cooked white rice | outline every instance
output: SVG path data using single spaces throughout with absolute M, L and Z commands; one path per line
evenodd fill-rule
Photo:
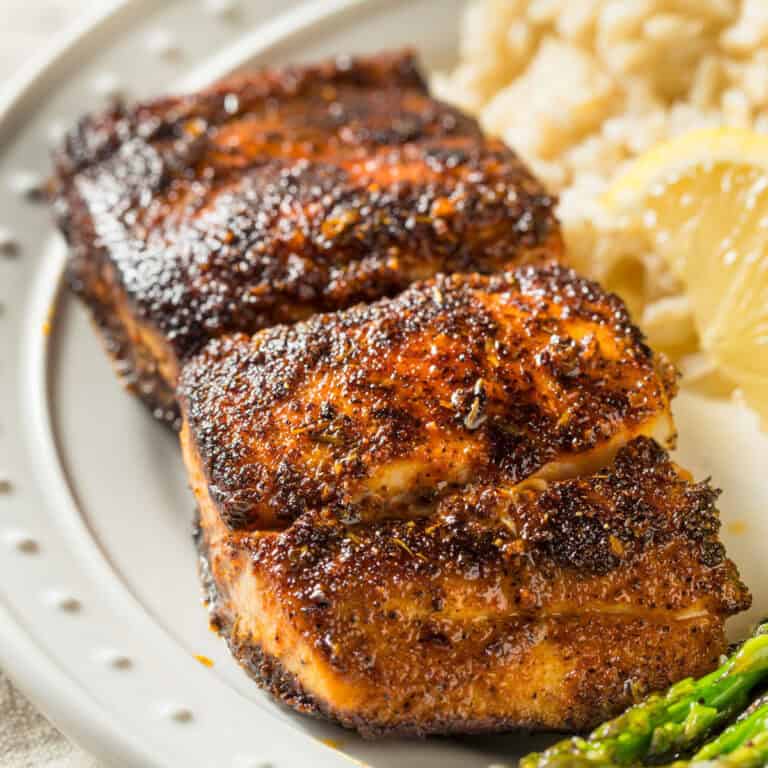
M 463 21 L 460 62 L 454 73 L 434 77 L 437 94 L 478 115 L 486 130 L 500 136 L 518 151 L 547 186 L 560 195 L 559 211 L 572 264 L 622 294 L 654 343 L 672 352 L 691 351 L 696 338 L 681 288 L 656 257 L 642 230 L 630 231 L 628 223 L 610 219 L 597 203 L 598 196 L 629 161 L 659 141 L 696 128 L 721 125 L 748 127 L 768 133 L 768 0 L 471 0 Z

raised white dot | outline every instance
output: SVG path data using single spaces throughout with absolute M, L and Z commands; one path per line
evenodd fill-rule
M 22 531 L 10 531 L 5 534 L 5 539 L 9 546 L 21 553 L 30 555 L 38 553 L 40 549 L 39 543 L 30 535 Z
M 132 668 L 133 662 L 131 658 L 125 654 L 113 649 L 103 649 L 96 652 L 96 657 L 98 661 L 117 670 L 123 671 Z
M 172 36 L 166 30 L 154 30 L 148 34 L 146 43 L 148 50 L 152 53 L 162 58 L 169 59 L 175 58 L 180 54 L 181 50 L 178 44 Z
M 125 94 L 118 78 L 113 73 L 103 73 L 96 76 L 92 81 L 92 88 L 98 95 L 108 99 L 115 99 Z
M 193 721 L 193 714 L 191 710 L 185 707 L 172 704 L 167 704 L 160 707 L 160 713 L 162 717 L 172 720 L 178 723 L 187 723 Z
M 213 16 L 221 18 L 230 18 L 234 16 L 238 10 L 238 2 L 235 0 L 204 0 L 204 7 L 206 12 Z
M 11 191 L 29 201 L 36 202 L 43 200 L 45 197 L 45 183 L 43 179 L 40 175 L 33 172 L 21 170 L 14 173 L 9 177 L 9 187 Z
M 82 604 L 77 598 L 70 594 L 59 590 L 51 590 L 45 593 L 44 598 L 45 602 L 52 606 L 66 613 L 78 613 L 82 608 Z
M 18 240 L 12 235 L 10 231 L 4 229 L 0 229 L 0 254 L 6 258 L 12 258 L 18 255 L 20 248 Z

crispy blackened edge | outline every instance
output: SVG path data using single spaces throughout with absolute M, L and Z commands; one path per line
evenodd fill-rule
M 153 352 L 144 346 L 142 342 L 132 338 L 115 309 L 117 289 L 102 282 L 98 274 L 103 263 L 102 257 L 96 255 L 94 265 L 98 268 L 86 275 L 75 271 L 71 259 L 65 271 L 65 278 L 71 290 L 81 299 L 88 309 L 94 326 L 112 363 L 113 368 L 121 384 L 128 390 L 140 398 L 157 420 L 178 431 L 181 425 L 181 415 L 174 388 L 164 378 L 159 371 Z
M 554 482 L 534 499 L 537 510 L 546 522 L 531 538 L 531 543 L 561 566 L 588 573 L 604 574 L 610 572 L 624 560 L 640 554 L 651 547 L 662 546 L 682 536 L 697 548 L 699 562 L 708 568 L 729 567 L 725 549 L 717 536 L 721 525 L 716 502 L 721 490 L 712 487 L 707 480 L 697 483 L 690 482 L 679 474 L 665 449 L 650 437 L 641 436 L 635 438 L 620 450 L 611 464 L 592 476 Z M 590 504 L 591 493 L 597 493 L 602 503 Z M 605 510 L 602 505 L 607 502 L 611 505 Z M 735 606 L 735 611 L 749 606 Z
M 314 64 L 259 70 L 228 77 L 201 91 L 174 97 L 163 97 L 143 102 L 131 107 L 119 102 L 113 104 L 105 111 L 84 116 L 66 136 L 62 145 L 53 156 L 60 182 L 87 168 L 104 161 L 124 143 L 136 136 L 146 141 L 173 136 L 177 126 L 191 119 L 201 119 L 220 126 L 249 112 L 255 104 L 271 98 L 299 97 L 317 84 L 355 85 L 360 87 L 395 86 L 427 92 L 426 82 L 420 71 L 417 56 L 413 50 L 405 49 L 371 56 L 341 56 Z M 227 96 L 235 91 L 238 95 L 238 109 L 228 109 Z

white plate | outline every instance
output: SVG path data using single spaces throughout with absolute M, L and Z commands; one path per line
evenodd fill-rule
M 522 737 L 365 743 L 351 733 L 290 713 L 263 694 L 230 659 L 223 642 L 208 630 L 200 602 L 190 527 L 192 508 L 174 438 L 120 389 L 82 309 L 67 294 L 56 300 L 64 254 L 45 210 L 27 201 L 21 191 L 29 175 L 47 173 L 49 137 L 117 88 L 132 97 L 201 84 L 247 62 L 274 63 L 412 44 L 419 48 L 429 66 L 448 64 L 456 47 L 461 0 L 327 0 L 300 5 L 282 0 L 156 2 L 135 0 L 104 12 L 0 95 L 0 227 L 18 238 L 18 258 L 0 258 L 0 480 L 7 482 L 0 500 L 0 661 L 32 699 L 71 737 L 109 763 L 121 766 L 273 766 L 277 768 L 345 765 L 347 755 L 376 767 L 472 768 L 509 761 L 536 743 Z M 752 617 L 768 607 L 768 591 L 761 583 L 768 539 L 768 439 L 758 432 L 755 416 L 737 406 L 688 395 L 677 398 L 681 462 L 727 489 L 723 495 L 724 539 L 756 596 Z M 194 659 L 200 653 L 215 661 L 210 670 Z M 737 618 L 733 631 L 743 631 L 751 617 Z

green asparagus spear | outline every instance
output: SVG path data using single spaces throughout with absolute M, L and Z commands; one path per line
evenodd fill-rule
M 696 753 L 690 763 L 677 763 L 671 768 L 704 768 L 708 766 L 719 768 L 760 768 L 768 764 L 768 696 L 762 696 L 732 724 L 717 737 L 709 742 Z
M 691 762 L 686 768 L 763 768 L 768 765 L 768 731 L 764 731 L 749 742 L 729 753 L 711 761 L 707 760 Z
M 651 759 L 655 762 L 692 750 L 702 743 L 715 729 L 729 722 L 747 706 L 750 693 L 760 681 L 768 679 L 768 620 L 759 626 L 751 637 L 715 671 L 697 680 L 690 678 L 680 681 L 663 694 L 654 694 L 616 718 L 601 725 L 586 738 L 576 737 L 559 742 L 544 752 L 530 754 L 520 762 L 520 768 L 587 768 L 629 765 Z
M 691 760 L 679 760 L 666 768 L 764 768 L 768 763 L 768 696 L 760 699 L 741 715 L 738 720 L 698 751 Z M 567 768 L 593 768 L 596 764 L 593 758 L 586 755 L 574 755 L 564 753 L 556 757 L 555 762 L 547 764 Z M 601 768 L 621 768 L 616 763 L 601 764 Z
M 768 730 L 765 730 L 734 750 L 713 760 L 695 760 L 685 766 L 685 768 L 764 768 L 768 763 Z

